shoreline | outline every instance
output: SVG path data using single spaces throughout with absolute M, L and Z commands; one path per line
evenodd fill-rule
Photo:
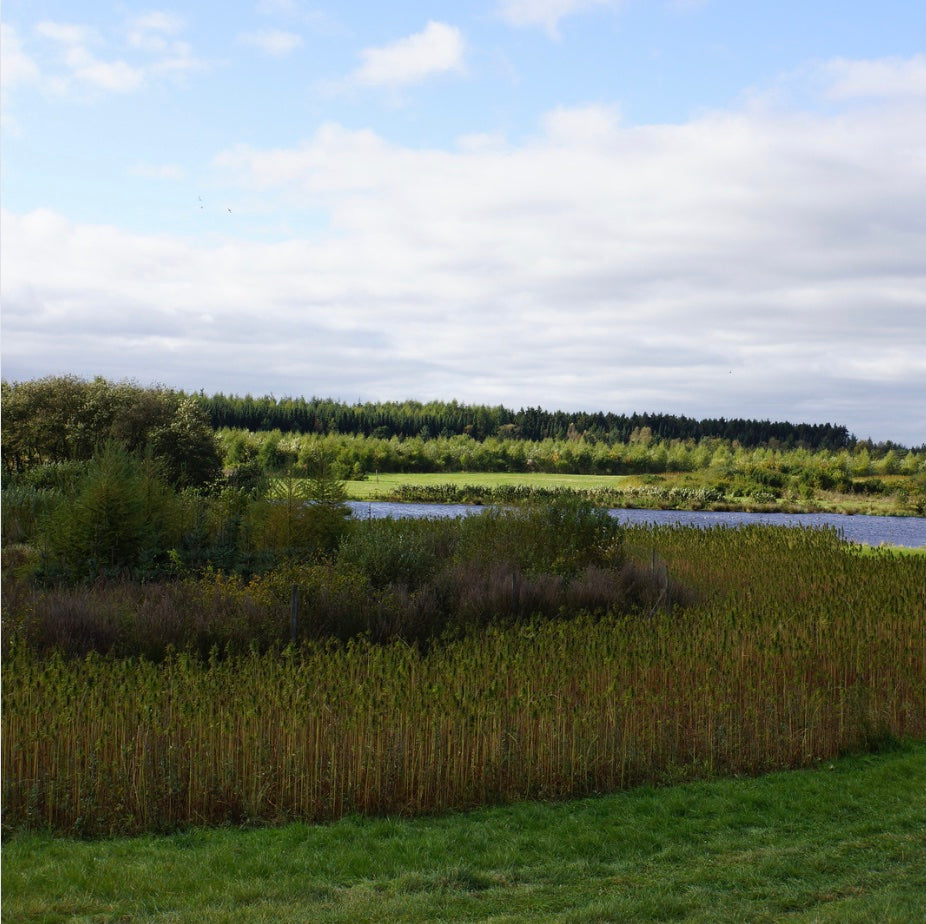
M 608 492 L 606 497 L 601 489 L 591 488 L 585 489 L 568 486 L 558 489 L 524 487 L 539 499 L 558 490 L 569 490 L 598 506 L 611 509 L 733 513 L 779 514 L 831 514 L 849 516 L 875 516 L 926 519 L 926 515 L 915 508 L 841 502 L 837 500 L 803 503 L 787 500 L 776 503 L 760 502 L 749 503 L 732 500 L 701 502 L 678 498 L 672 502 L 655 498 L 648 503 L 639 495 L 622 497 L 620 491 Z M 412 481 L 400 492 L 393 490 L 356 492 L 350 487 L 364 482 L 346 482 L 347 500 L 362 502 L 457 504 L 482 505 L 499 502 L 510 502 L 520 498 L 493 497 L 494 489 L 478 485 L 446 483 L 453 492 L 439 492 L 434 489 L 445 485 L 417 485 Z M 509 482 L 505 485 L 522 486 L 520 482 Z

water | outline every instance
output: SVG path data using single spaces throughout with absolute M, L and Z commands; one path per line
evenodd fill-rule
M 844 539 L 850 542 L 876 546 L 883 544 L 916 548 L 926 546 L 926 517 L 896 517 L 816 513 L 798 514 L 671 510 L 615 509 L 608 512 L 624 524 L 673 524 L 692 525 L 704 528 L 721 525 L 734 527 L 759 523 L 790 527 L 835 528 Z M 413 517 L 456 517 L 480 512 L 484 508 L 477 505 L 412 503 L 370 502 L 353 501 L 348 503 L 356 518 Z

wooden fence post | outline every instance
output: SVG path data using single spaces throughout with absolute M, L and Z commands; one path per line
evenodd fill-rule
M 291 614 L 290 627 L 291 641 L 295 643 L 297 638 L 298 630 L 299 591 L 298 586 L 294 584 L 291 591 Z

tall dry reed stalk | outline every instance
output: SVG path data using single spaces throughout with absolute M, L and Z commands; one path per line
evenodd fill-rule
M 832 534 L 767 529 L 707 531 L 662 528 L 635 531 L 629 546 L 656 548 L 673 574 L 682 574 L 707 602 L 688 610 L 526 623 L 485 629 L 423 653 L 405 644 L 319 643 L 285 651 L 202 661 L 180 654 L 160 663 L 95 656 L 73 661 L 15 650 L 3 662 L 3 807 L 5 828 L 24 826 L 74 833 L 139 832 L 203 823 L 335 818 L 346 813 L 418 813 L 501 801 L 607 791 L 647 781 L 794 767 L 871 746 L 887 736 L 926 736 L 926 558 L 852 555 Z

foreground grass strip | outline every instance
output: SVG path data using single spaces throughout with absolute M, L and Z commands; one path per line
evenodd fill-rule
M 274 829 L 200 829 L 168 836 L 79 842 L 26 833 L 9 839 L 3 850 L 3 920 L 22 922 L 91 921 L 161 921 L 182 922 L 545 921 L 582 922 L 622 920 L 900 922 L 926 920 L 926 743 L 911 743 L 878 755 L 849 757 L 808 770 L 778 773 L 759 778 L 686 784 L 664 789 L 645 787 L 617 795 L 553 804 L 529 803 L 448 816 L 410 820 L 348 818 L 326 826 L 291 825 Z

